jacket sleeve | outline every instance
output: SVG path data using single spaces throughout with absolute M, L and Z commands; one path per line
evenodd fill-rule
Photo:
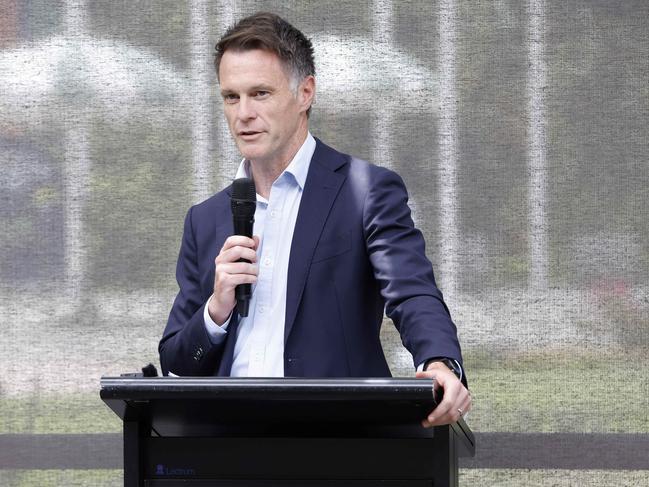
M 426 256 L 424 237 L 413 223 L 408 205 L 408 195 L 402 179 L 395 172 L 382 168 L 376 168 L 365 199 L 363 210 L 363 223 L 368 253 L 386 305 L 385 311 L 400 332 L 402 343 L 412 354 L 415 367 L 430 358 L 443 357 L 456 360 L 462 365 L 462 357 L 456 329 L 442 295 L 435 282 L 432 265 Z
M 192 217 L 193 207 L 185 217 L 183 236 L 176 271 L 176 275 L 179 291 L 174 301 L 163 336 L 159 344 L 160 359 L 163 375 L 171 373 L 181 376 L 206 376 L 213 375 L 218 367 L 224 347 L 223 343 L 213 344 L 205 327 L 203 313 L 208 297 L 202 296 L 200 284 L 199 258 Z

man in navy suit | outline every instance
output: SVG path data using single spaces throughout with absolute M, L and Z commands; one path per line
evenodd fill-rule
M 187 376 L 212 376 L 390 377 L 379 336 L 384 311 L 399 329 L 403 344 L 412 354 L 417 377 L 433 378 L 444 391 L 444 400 L 421 424 L 429 426 L 457 421 L 471 406 L 456 329 L 434 279 L 432 267 L 425 255 L 424 240 L 410 217 L 405 186 L 397 174 L 334 150 L 311 135 L 307 126 L 315 92 L 315 72 L 311 42 L 300 32 L 275 14 L 259 13 L 241 20 L 224 35 L 217 45 L 215 62 L 228 125 L 243 158 L 236 177 L 251 177 L 256 184 L 255 237 L 234 236 L 230 206 L 231 186 L 188 210 L 177 268 L 178 291 L 159 349 L 163 373 Z M 234 287 L 247 283 L 254 286 L 249 315 L 243 318 L 236 313 Z

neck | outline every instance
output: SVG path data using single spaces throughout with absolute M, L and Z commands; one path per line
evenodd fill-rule
M 256 188 L 256 192 L 263 197 L 268 199 L 272 185 L 276 180 L 288 166 L 306 139 L 308 131 L 305 126 L 303 130 L 299 130 L 287 145 L 287 149 L 280 155 L 272 159 L 264 160 L 250 160 L 250 168 Z

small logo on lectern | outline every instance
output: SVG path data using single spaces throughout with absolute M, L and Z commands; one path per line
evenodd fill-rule
M 195 476 L 196 472 L 193 468 L 181 467 L 169 467 L 162 464 L 157 464 L 155 471 L 155 475 L 160 476 L 173 476 L 178 477 Z

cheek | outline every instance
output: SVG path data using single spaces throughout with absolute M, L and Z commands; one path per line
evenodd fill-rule
M 225 103 L 223 105 L 223 113 L 227 120 L 230 125 L 235 119 L 236 117 L 236 106 L 231 104 Z
M 234 116 L 230 116 L 226 114 L 226 120 L 229 128 L 233 136 L 234 134 L 235 136 L 235 123 L 236 119 Z

